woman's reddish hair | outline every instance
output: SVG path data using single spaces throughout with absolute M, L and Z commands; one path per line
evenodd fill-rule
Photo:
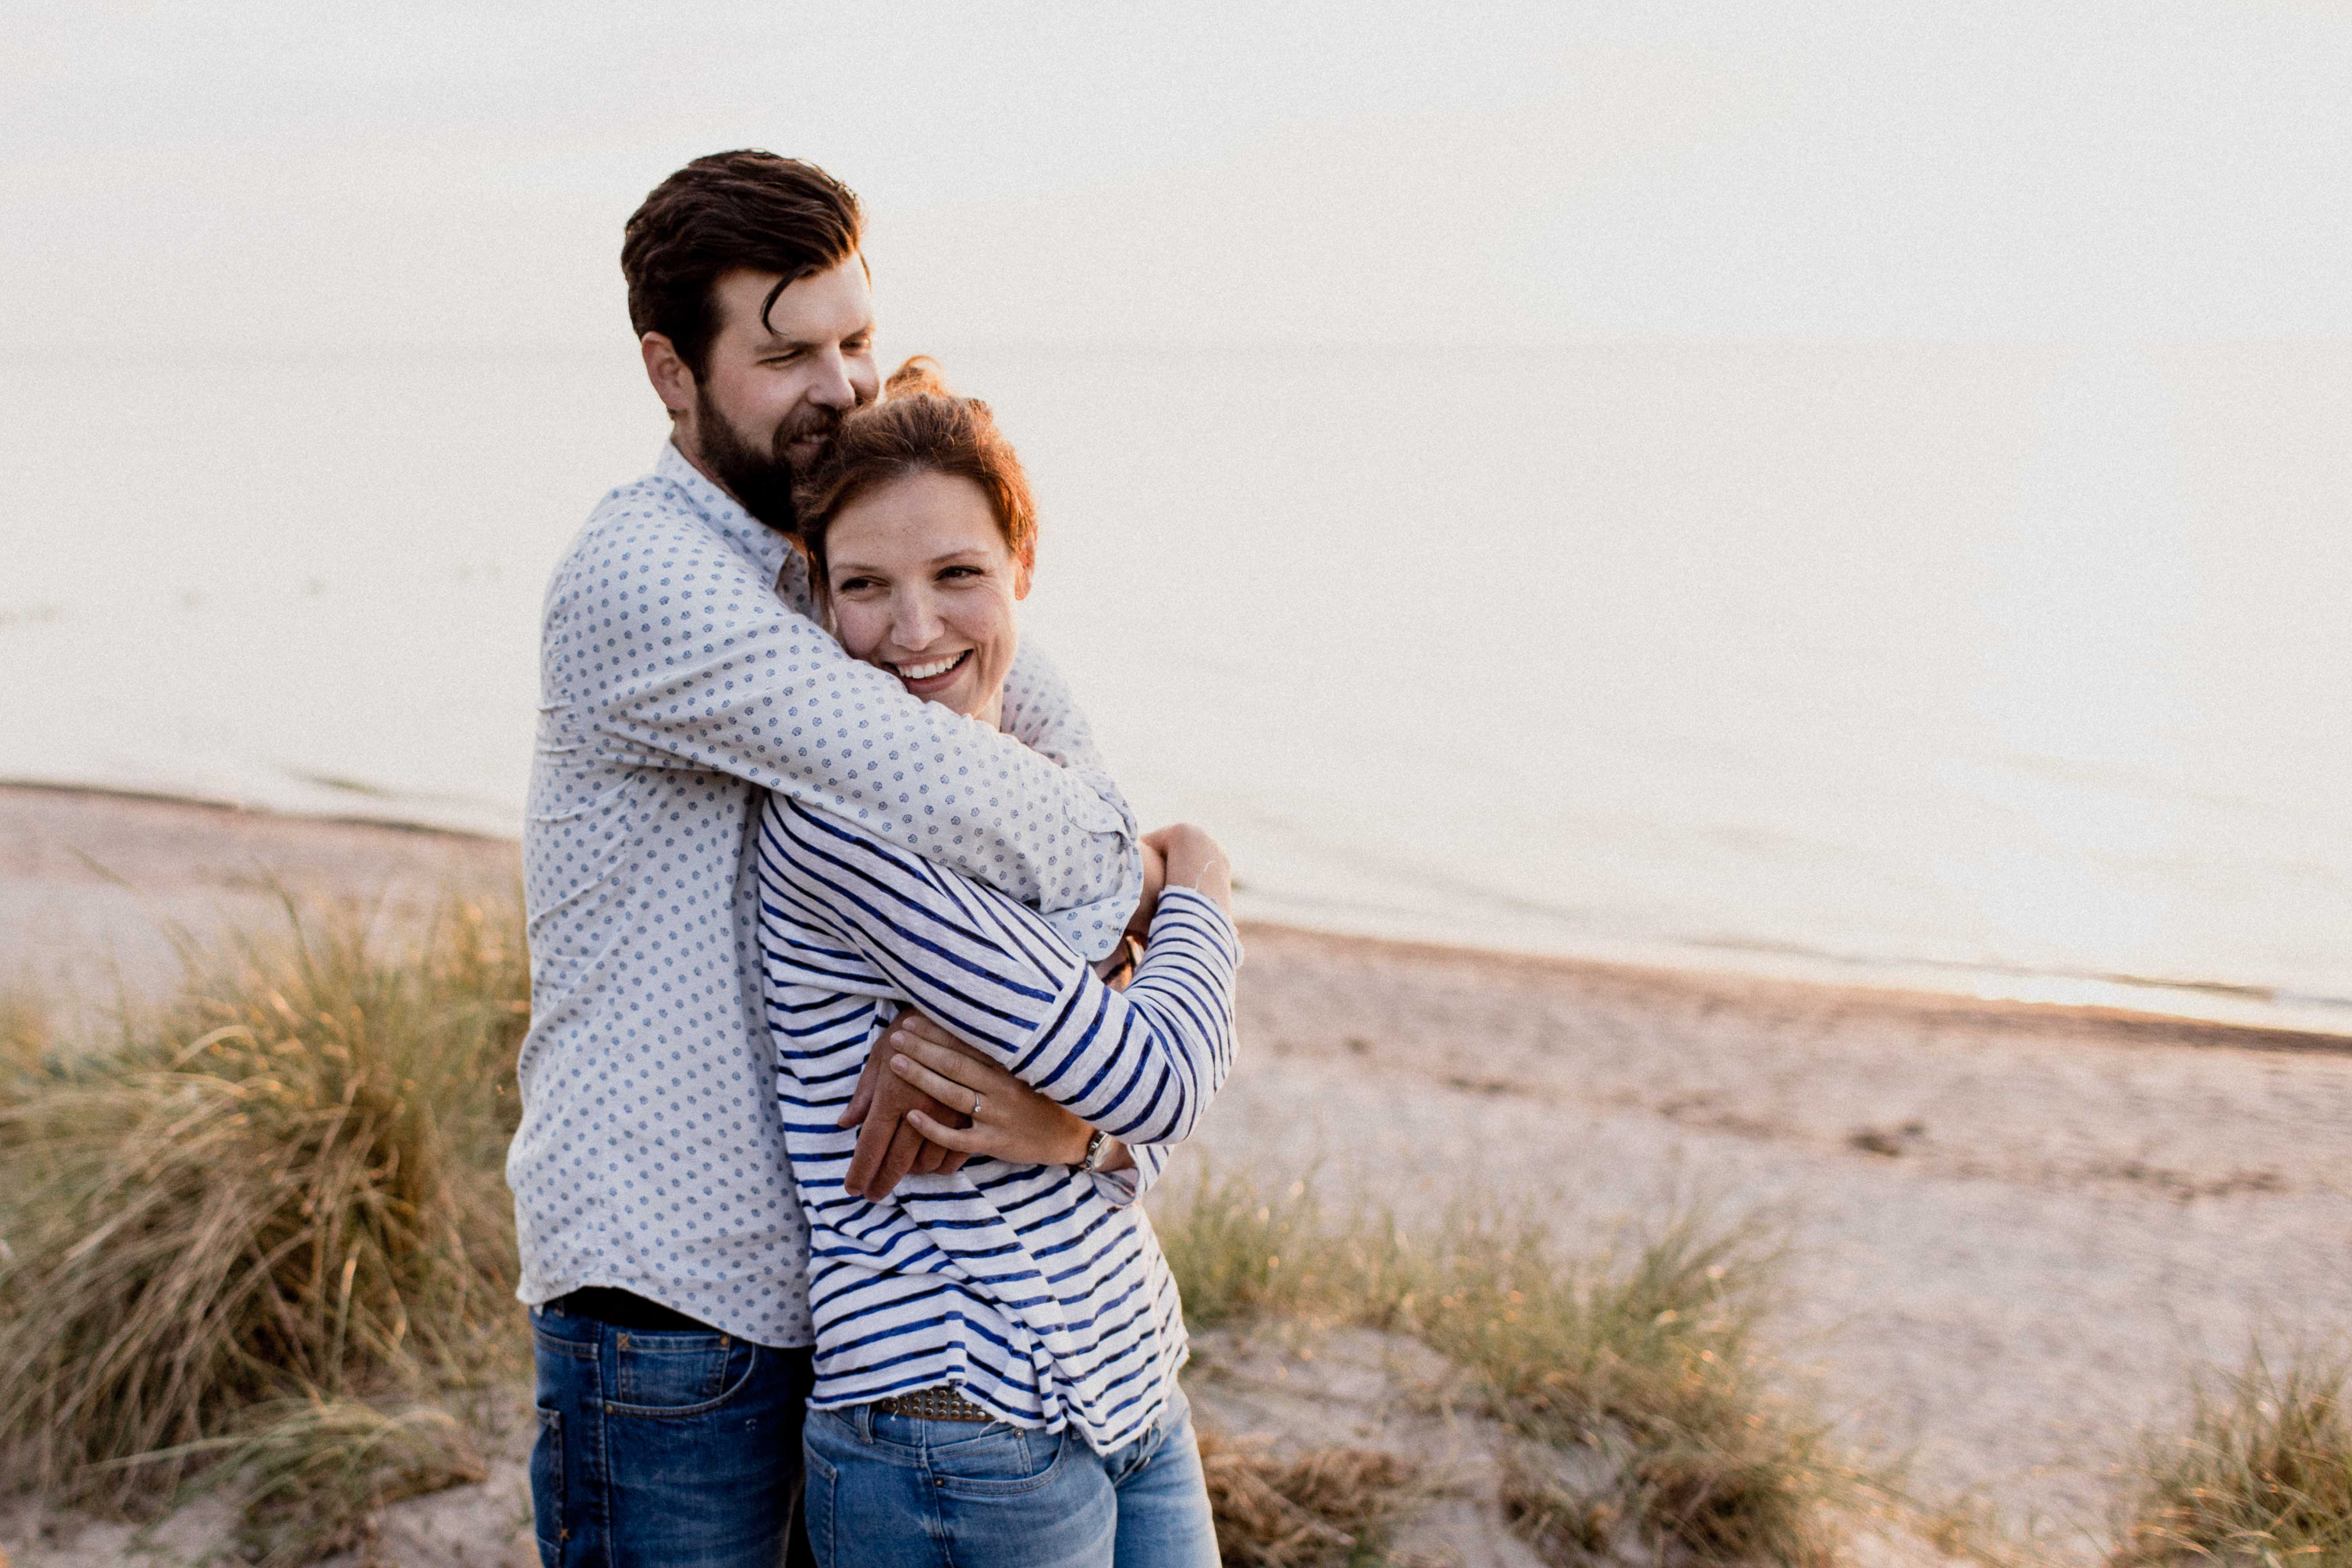
M 953 394 L 932 359 L 916 355 L 889 376 L 881 400 L 845 415 L 823 459 L 795 488 L 796 540 L 809 562 L 814 588 L 821 596 L 829 588 L 824 543 L 829 524 L 858 496 L 896 479 L 924 473 L 953 475 L 971 481 L 985 495 L 1008 549 L 1024 570 L 1034 569 L 1037 524 L 1034 502 L 1024 471 L 985 402 Z

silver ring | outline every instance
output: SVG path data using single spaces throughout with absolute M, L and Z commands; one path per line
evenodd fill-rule
M 977 1119 L 980 1114 L 981 1109 L 984 1101 L 984 1097 L 975 1091 L 974 1102 L 969 1113 L 971 1117 Z

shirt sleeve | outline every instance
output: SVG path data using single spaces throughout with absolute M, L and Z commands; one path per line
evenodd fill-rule
M 1087 775 L 1103 775 L 1108 784 L 1108 770 L 1097 749 L 1092 731 L 1057 667 L 1033 643 L 1024 639 L 1005 679 L 1002 727 L 1024 744 L 1063 766 Z
M 853 943 L 919 1010 L 1090 1124 L 1125 1141 L 1141 1160 L 1144 1148 L 1189 1138 L 1231 1068 L 1234 1043 L 1234 984 L 1241 955 L 1237 935 L 1221 906 L 1192 889 L 1163 889 L 1145 956 L 1124 992 L 1111 989 L 1035 912 L 964 876 L 881 845 L 842 824 L 795 809 L 784 828 L 800 839 L 792 854 L 763 845 L 763 889 L 768 896 L 795 900 Z M 772 812 L 763 831 L 778 831 Z
M 1033 683 L 1024 708 L 1043 749 L 912 696 L 890 675 L 848 656 L 828 634 L 782 602 L 750 563 L 693 522 L 640 515 L 586 539 L 549 596 L 545 639 L 570 655 L 545 667 L 568 672 L 571 689 L 546 691 L 542 702 L 553 721 L 624 763 L 728 773 L 856 824 L 887 843 L 1036 906 L 1075 952 L 1099 956 L 1112 950 L 1140 894 L 1142 877 L 1136 824 L 1050 667 L 1032 658 Z M 1059 767 L 1047 752 L 1082 764 Z

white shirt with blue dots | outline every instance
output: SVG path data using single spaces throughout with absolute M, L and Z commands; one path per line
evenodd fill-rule
M 782 1347 L 813 1342 L 806 1279 L 808 1231 L 784 1150 L 761 993 L 753 838 L 762 790 L 774 790 L 1034 906 L 1085 956 L 1109 952 L 1142 888 L 1135 825 L 1058 676 L 1024 646 L 1007 680 L 1004 733 L 912 697 L 890 674 L 851 658 L 808 616 L 807 577 L 796 553 L 667 444 L 652 474 L 604 498 L 556 570 L 543 606 L 541 707 L 523 839 L 533 1016 L 519 1058 L 523 1115 L 507 1164 L 517 1209 L 521 1300 L 535 1305 L 588 1285 L 624 1289 L 754 1342 Z

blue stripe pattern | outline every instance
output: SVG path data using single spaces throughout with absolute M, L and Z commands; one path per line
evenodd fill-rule
M 1125 992 L 1114 992 L 1037 912 L 988 887 L 891 847 L 841 820 L 777 794 L 764 805 L 755 848 L 765 1007 L 779 1065 L 778 1093 L 785 1145 L 811 1230 L 810 1290 L 817 1339 L 814 1408 L 838 1408 L 942 1383 L 1018 1426 L 1076 1429 L 1097 1452 L 1109 1452 L 1152 1427 L 1186 1352 L 1178 1293 L 1137 1197 L 1165 1166 L 1166 1146 L 1190 1136 L 1232 1065 L 1238 938 L 1221 907 L 1190 889 L 1162 893 L 1144 959 Z M 903 1005 L 917 1007 L 1036 1089 L 1129 1144 L 1138 1169 L 1110 1176 L 975 1158 L 954 1174 L 908 1177 L 880 1204 L 847 1196 L 844 1184 L 856 1134 L 835 1127 L 878 1034 Z

